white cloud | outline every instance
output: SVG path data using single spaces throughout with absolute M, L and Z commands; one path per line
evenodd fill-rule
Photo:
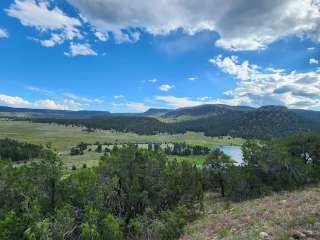
M 104 101 L 104 100 L 97 98 L 95 98 L 93 99 L 79 96 L 73 93 L 64 93 L 63 96 L 67 98 L 69 99 L 67 100 L 72 100 L 78 102 L 76 103 L 87 105 L 93 103 L 103 103 Z
M 62 104 L 56 103 L 56 102 L 52 100 L 47 99 L 45 100 L 40 100 L 34 103 L 34 107 L 39 108 L 49 109 L 60 110 L 67 110 L 70 108 Z
M 163 35 L 181 29 L 186 33 L 191 35 L 204 30 L 214 31 L 218 33 L 220 38 L 216 43 L 217 46 L 236 51 L 241 50 L 251 50 L 264 49 L 271 43 L 285 37 L 290 36 L 306 37 L 311 39 L 316 42 L 320 42 L 320 36 L 319 31 L 320 25 L 319 6 L 315 0 L 240 0 L 236 1 L 232 0 L 172 0 L 168 8 L 168 1 L 148 0 L 150 1 L 138 0 L 89 0 L 67 0 L 98 30 L 104 32 L 112 32 L 117 42 L 131 41 L 139 39 L 136 29 L 150 33 L 154 35 Z
M 313 64 L 317 64 L 315 65 L 319 64 L 319 60 L 318 60 L 314 58 L 310 58 L 309 60 L 309 64 L 312 65 Z
M 129 102 L 131 103 L 127 103 L 126 106 L 129 109 L 134 111 L 143 112 L 149 109 L 149 107 L 143 103 L 135 102 Z
M 132 112 L 143 112 L 147 111 L 150 107 L 145 104 L 146 103 L 138 102 L 130 102 L 126 103 L 113 103 L 112 106 L 114 109 L 118 109 L 122 112 L 127 111 Z
M 164 84 L 163 84 L 159 86 L 159 90 L 164 92 L 168 92 L 170 89 L 174 88 L 174 85 Z
M 30 86 L 29 86 L 26 88 L 30 91 L 36 92 L 39 93 L 46 95 L 52 95 L 53 93 L 54 92 L 46 89 L 43 89 L 38 87 Z
M 151 79 L 147 81 L 151 83 L 156 83 L 157 81 L 157 79 Z
M 69 52 L 65 52 L 65 55 L 70 56 L 96 56 L 98 55 L 92 48 L 91 50 L 91 45 L 87 43 L 81 44 L 75 43 L 71 43 L 70 46 L 70 50 Z
M 311 47 L 307 48 L 307 50 L 311 51 L 315 50 L 315 47 Z
M 156 96 L 155 98 L 156 100 L 165 102 L 169 107 L 174 108 L 189 107 L 196 106 L 201 104 L 201 102 L 192 100 L 186 97 L 165 96 L 164 96 Z
M 117 95 L 113 97 L 115 98 L 113 99 L 122 99 L 126 97 L 123 95 Z
M 25 107 L 30 105 L 31 103 L 28 101 L 20 97 L 16 96 L 10 96 L 2 94 L 0 94 L 0 103 L 3 104 L 10 106 L 14 106 Z
M 270 69 L 264 69 L 255 65 L 251 64 L 247 61 L 241 63 L 237 57 L 233 56 L 224 58 L 220 55 L 210 60 L 210 61 L 224 72 L 234 77 L 237 81 L 237 85 L 235 89 L 226 92 L 224 93 L 232 99 L 237 101 L 241 104 L 257 106 L 273 104 L 280 105 L 287 105 L 288 107 L 307 108 L 314 108 L 320 106 L 320 72 L 316 71 L 297 73 L 296 71 L 290 72 L 275 69 L 271 72 Z
M 49 39 L 45 40 L 39 40 L 43 46 L 52 47 L 57 44 L 60 44 L 66 40 L 72 40 L 78 38 L 82 38 L 82 34 L 78 28 L 82 25 L 80 21 L 76 18 L 71 17 L 67 16 L 64 12 L 57 7 L 53 7 L 51 6 L 53 2 L 44 0 L 15 0 L 5 12 L 10 16 L 19 19 L 22 25 L 35 28 L 41 32 L 46 32 L 50 31 L 51 35 Z
M 99 40 L 103 42 L 107 42 L 109 38 L 109 37 L 108 33 L 103 33 L 101 32 L 97 31 L 96 30 L 95 35 Z
M 4 29 L 2 28 L 0 28 L 0 38 L 8 38 L 9 36 L 8 32 Z
M 66 110 L 80 110 L 81 108 L 81 104 L 72 100 L 66 99 L 60 102 L 55 101 L 50 99 L 45 99 L 34 101 L 33 102 L 17 96 L 11 96 L 3 94 L 0 94 L 0 104 L 1 104 L 12 107 L 33 108 L 47 109 Z
M 189 77 L 188 79 L 189 81 L 193 81 L 197 80 L 197 77 Z
M 241 105 L 242 101 L 238 99 L 213 99 L 209 97 L 200 97 L 196 99 L 192 99 L 187 97 L 164 96 L 157 96 L 156 95 L 155 100 L 163 102 L 169 107 L 171 108 L 175 108 L 192 107 L 201 105 L 206 104 L 224 104 L 236 106 L 237 105 Z
M 202 101 L 207 101 L 211 99 L 211 97 L 207 96 L 203 96 L 205 97 L 198 97 L 197 100 Z

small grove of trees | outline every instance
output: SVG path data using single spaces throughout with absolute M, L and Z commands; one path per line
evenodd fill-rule
M 85 150 L 87 150 L 89 144 L 88 144 L 81 142 L 81 143 L 76 146 L 77 147 L 72 147 L 70 151 L 70 155 L 72 156 L 79 155 L 83 155 Z
M 198 155 L 207 155 L 210 151 L 211 150 L 207 147 L 198 145 L 192 146 L 194 145 L 188 145 L 185 143 L 172 143 L 173 147 L 169 146 L 168 145 L 165 149 L 165 153 L 171 155 L 183 156 Z
M 0 239 L 6 240 L 25 239 L 51 239 L 55 240 L 66 239 L 108 239 L 117 240 L 128 239 L 145 240 L 149 239 L 162 240 L 178 239 L 188 219 L 192 218 L 202 207 L 203 194 L 201 172 L 197 167 L 190 163 L 184 162 L 168 161 L 164 153 L 138 149 L 133 146 L 128 146 L 121 149 L 116 148 L 110 152 L 110 156 L 104 156 L 97 168 L 82 168 L 67 176 L 62 176 L 62 163 L 56 154 L 46 149 L 43 160 L 16 168 L 9 162 L 0 161 Z
M 35 158 L 39 158 L 41 156 L 43 149 L 43 147 L 41 146 L 23 142 L 18 142 L 18 141 L 6 138 L 7 139 L 0 139 L 0 159 L 6 160 L 10 160 L 14 162 L 21 161 L 27 161 Z

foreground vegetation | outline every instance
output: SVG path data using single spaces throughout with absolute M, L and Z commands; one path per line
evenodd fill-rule
M 204 193 L 213 192 L 220 195 L 225 201 L 222 206 L 220 200 L 215 198 L 211 203 L 210 209 L 220 208 L 229 209 L 240 202 L 261 197 L 286 190 L 293 190 L 320 182 L 320 135 L 300 134 L 285 139 L 275 140 L 263 143 L 250 140 L 243 145 L 244 164 L 236 166 L 232 159 L 218 150 L 209 153 L 201 166 L 187 160 L 178 161 L 167 157 L 161 148 L 140 149 L 134 145 L 115 147 L 102 157 L 97 167 L 84 166 L 79 170 L 67 175 L 63 174 L 62 162 L 49 145 L 42 150 L 41 160 L 16 167 L 9 158 L 0 161 L 0 239 L 33 239 L 73 239 L 150 240 L 174 240 L 181 236 L 187 223 L 201 216 L 204 209 Z M 214 227 L 221 238 L 232 236 L 238 232 L 228 227 L 228 219 L 217 218 Z M 313 215 L 305 215 L 310 224 L 318 222 L 319 215 Z M 247 227 L 246 223 L 253 221 L 238 215 L 242 225 L 237 228 Z M 247 239 L 255 239 L 257 232 L 248 231 Z M 278 220 L 269 218 L 271 226 L 275 226 Z M 292 223 L 301 219 L 293 216 Z M 268 230 L 268 234 L 275 234 Z M 239 213 L 246 214 L 238 209 Z M 178 144 L 179 148 L 184 145 Z
M 145 150 L 139 150 L 132 146 L 127 148 L 113 150 L 111 157 L 104 157 L 101 161 L 99 167 L 89 169 L 85 168 L 67 177 L 62 178 L 62 164 L 58 157 L 48 149 L 43 160 L 16 168 L 7 162 L 1 162 L 0 187 L 0 239 L 115 239 L 177 239 L 182 232 L 183 227 L 188 219 L 192 218 L 200 209 L 203 196 L 199 172 L 192 163 L 168 161 L 162 153 Z

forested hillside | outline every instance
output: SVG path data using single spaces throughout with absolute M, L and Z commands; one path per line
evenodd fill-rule
M 171 134 L 178 133 L 184 133 L 188 131 L 204 132 L 208 136 L 228 136 L 246 138 L 268 139 L 276 137 L 282 137 L 287 136 L 293 133 L 304 132 L 320 132 L 320 116 L 319 112 L 311 111 L 292 110 L 279 106 L 267 106 L 256 109 L 252 109 L 247 107 L 231 107 L 222 105 L 218 105 L 191 108 L 167 112 L 163 117 L 173 116 L 183 116 L 179 114 L 186 114 L 186 111 L 194 116 L 203 116 L 198 119 L 174 122 L 165 122 L 152 117 L 136 116 L 121 116 L 95 117 L 82 119 L 60 118 L 30 118 L 31 121 L 43 123 L 55 123 L 69 125 L 83 126 L 89 129 L 97 129 L 114 130 L 126 132 L 134 132 L 140 134 L 146 134 L 148 135 L 160 133 L 167 133 Z

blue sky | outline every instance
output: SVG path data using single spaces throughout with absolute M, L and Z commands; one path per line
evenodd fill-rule
M 147 1 L 135 0 L 5 0 L 0 2 L 0 105 L 19 107 L 78 110 L 82 109 L 106 110 L 114 112 L 142 112 L 151 107 L 174 108 L 216 103 L 235 105 L 248 105 L 257 107 L 272 104 L 286 105 L 291 108 L 300 108 L 320 110 L 320 81 L 319 60 L 320 24 L 319 5 L 317 1 L 305 0 L 263 0 L 259 1 L 247 0 L 197 0 Z M 218 11 L 215 6 L 221 6 Z

